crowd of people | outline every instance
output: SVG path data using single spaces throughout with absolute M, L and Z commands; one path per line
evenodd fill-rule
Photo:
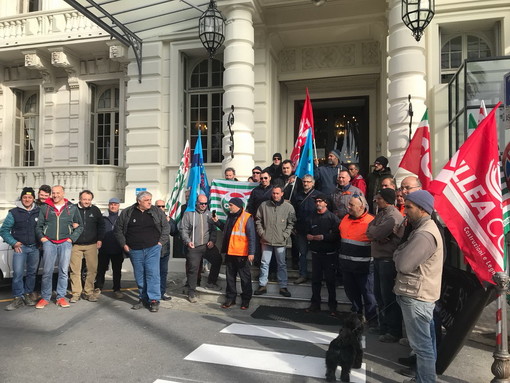
M 180 234 L 186 254 L 187 298 L 192 303 L 199 301 L 196 292 L 203 260 L 209 261 L 211 266 L 206 287 L 218 290 L 217 277 L 224 257 L 226 268 L 226 293 L 222 308 L 228 309 L 237 304 L 236 277 L 241 279 L 241 309 L 248 309 L 253 295 L 266 295 L 268 281 L 277 280 L 281 296 L 291 297 L 287 269 L 287 249 L 291 249 L 292 267 L 300 271 L 293 284 L 303 284 L 311 277 L 312 299 L 306 312 L 321 311 L 321 287 L 324 280 L 328 291 L 328 312 L 337 317 L 336 287 L 342 283 L 353 310 L 363 316 L 371 332 L 379 333 L 381 342 L 398 342 L 402 337 L 403 324 L 417 361 L 416 374 L 419 382 L 435 382 L 435 342 L 433 314 L 435 302 L 439 297 L 443 257 L 443 241 L 441 232 L 433 219 L 433 196 L 422 188 L 417 177 L 406 177 L 398 190 L 386 157 L 378 157 L 366 179 L 360 173 L 359 164 L 341 164 L 339 151 L 333 150 L 328 154 L 326 166 L 315 164 L 314 173 L 298 178 L 293 176 L 293 163 L 275 152 L 272 164 L 266 168 L 254 167 L 249 181 L 260 183 L 252 191 L 246 205 L 239 197 L 229 200 L 227 219 L 222 223 L 210 208 L 208 196 L 199 194 L 194 211 L 185 211 L 179 225 L 165 213 L 165 203 L 161 199 L 152 204 L 152 194 L 146 191 L 139 193 L 134 204 L 120 211 L 118 198 L 111 198 L 104 214 L 92 203 L 94 196 L 90 190 L 81 191 L 77 205 L 67 201 L 63 186 L 41 186 L 36 197 L 34 188 L 24 187 L 15 208 L 10 210 L 0 230 L 0 236 L 14 249 L 12 290 L 14 299 L 5 309 L 13 310 L 26 305 L 41 309 L 50 303 L 53 289 L 52 277 L 57 263 L 56 305 L 66 308 L 82 299 L 97 302 L 105 283 L 105 272 L 112 263 L 114 298 L 122 299 L 120 270 L 125 256 L 131 261 L 138 290 L 138 301 L 132 309 L 148 308 L 152 312 L 158 312 L 160 300 L 172 299 L 166 292 L 170 235 Z M 43 270 L 40 296 L 34 291 L 37 270 L 40 258 Z M 259 267 L 258 289 L 252 290 L 252 265 Z M 226 168 L 225 179 L 236 180 L 235 168 Z M 223 231 L 223 243 L 217 244 L 218 230 Z M 307 253 L 311 253 L 311 270 L 308 269 Z M 70 300 L 66 298 L 70 279 Z

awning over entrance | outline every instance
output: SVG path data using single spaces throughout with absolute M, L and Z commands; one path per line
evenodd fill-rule
M 205 0 L 84 0 L 63 0 L 68 4 L 102 28 L 113 37 L 122 43 L 133 48 L 139 71 L 139 81 L 141 81 L 142 61 L 142 47 L 143 39 L 163 35 L 195 29 L 198 27 L 198 19 L 208 6 L 209 1 Z

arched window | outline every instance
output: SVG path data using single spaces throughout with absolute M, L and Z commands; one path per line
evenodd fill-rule
M 450 38 L 442 45 L 441 54 L 441 83 L 448 83 L 462 63 L 466 59 L 471 59 L 486 58 L 494 56 L 489 43 L 484 37 L 472 34 L 462 34 Z
M 194 148 L 198 134 L 198 130 L 201 129 L 203 153 L 205 162 L 210 162 L 217 163 L 222 161 L 222 140 L 223 136 L 222 127 L 222 114 L 223 76 L 224 69 L 221 61 L 214 59 L 206 59 L 196 64 L 192 69 L 191 74 L 187 82 L 187 103 L 189 107 L 188 111 L 187 138 L 190 140 L 191 148 Z
M 113 85 L 105 87 L 97 87 L 91 83 L 92 95 L 92 105 L 90 139 L 90 161 L 92 164 L 105 165 L 119 165 L 119 132 L 120 128 L 119 121 L 119 87 Z
M 16 106 L 14 148 L 14 166 L 36 166 L 36 157 L 37 139 L 39 120 L 39 98 L 37 93 L 27 92 L 19 90 L 15 90 Z

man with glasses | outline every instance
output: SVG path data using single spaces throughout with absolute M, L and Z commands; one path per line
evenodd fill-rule
M 351 180 L 350 175 L 348 171 L 343 170 L 339 172 L 337 180 L 337 187 L 332 195 L 334 214 L 341 220 L 348 212 L 348 205 L 351 198 L 353 194 L 363 195 L 362 191 L 351 184 L 350 181 Z
M 138 287 L 139 302 L 132 306 L 132 309 L 137 310 L 145 306 L 149 308 L 150 312 L 155 312 L 159 310 L 161 296 L 160 281 L 160 273 L 159 269 L 161 249 L 169 239 L 170 228 L 165 215 L 160 209 L 152 205 L 152 194 L 147 191 L 141 191 L 136 198 L 137 202 L 121 212 L 114 229 L 115 237 L 124 250 L 129 256 L 132 264 L 136 282 Z
M 200 265 L 203 257 L 211 263 L 211 268 L 208 279 L 207 287 L 216 290 L 221 290 L 217 284 L 217 280 L 221 265 L 221 255 L 215 245 L 217 237 L 217 232 L 216 227 L 212 219 L 211 213 L 208 209 L 208 197 L 201 193 L 197 198 L 195 210 L 185 212 L 182 219 L 181 234 L 184 243 L 187 247 L 188 251 L 186 255 L 187 263 L 188 300 L 192 303 L 198 302 L 196 295 L 197 282 Z
M 422 186 L 420 181 L 419 180 L 416 176 L 410 176 L 406 177 L 402 180 L 400 189 L 403 193 L 404 197 L 411 193 L 422 189 Z
M 171 296 L 166 292 L 166 288 L 168 272 L 168 264 L 170 256 L 171 249 L 170 248 L 170 240 L 163 247 L 162 245 L 160 260 L 160 276 L 161 298 L 163 300 L 171 300 Z M 157 200 L 155 203 L 156 207 L 162 210 L 165 214 L 170 227 L 170 235 L 174 236 L 177 232 L 177 226 L 174 220 L 166 214 L 166 203 L 162 200 Z
M 359 189 L 360 189 L 363 194 L 366 194 L 367 190 L 367 186 L 365 180 L 361 174 L 359 174 L 360 168 L 358 163 L 352 163 L 348 164 L 348 170 L 351 177 L 351 184 Z
M 352 305 L 351 311 L 363 314 L 370 328 L 378 326 L 377 313 L 377 306 L 373 288 L 374 284 L 373 263 L 371 255 L 371 242 L 366 233 L 369 223 L 375 218 L 368 213 L 368 205 L 366 200 L 363 196 L 354 194 L 349 201 L 348 214 L 340 222 L 340 231 L 341 245 L 339 254 L 340 268 L 341 268 L 345 292 Z
M 277 179 L 282 177 L 282 155 L 279 153 L 274 153 L 272 159 L 273 161 L 271 165 L 264 169 L 264 172 L 268 172 L 271 177 L 272 183 L 276 182 Z
M 328 154 L 328 162 L 327 166 L 322 166 L 318 167 L 318 159 L 314 159 L 314 172 L 316 185 L 316 189 L 321 192 L 327 195 L 331 194 L 335 191 L 337 179 L 339 174 L 343 167 L 340 163 L 341 154 L 339 150 L 335 149 Z
M 381 181 L 384 176 L 392 176 L 391 170 L 388 166 L 389 161 L 386 157 L 380 156 L 374 161 L 373 170 L 367 177 L 368 183 L 367 196 L 367 200 L 370 201 L 370 212 L 373 213 L 375 212 L 375 207 L 372 203 L 376 192 L 381 189 Z
M 307 174 L 302 177 L 303 190 L 294 194 L 292 201 L 296 214 L 295 234 L 292 239 L 294 244 L 295 242 L 299 255 L 299 277 L 293 284 L 300 284 L 307 281 L 307 255 L 309 247 L 307 238 L 308 230 L 311 218 L 316 209 L 315 198 L 319 193 L 318 191 L 314 189 L 315 182 L 313 176 L 309 174 Z
M 255 182 L 259 183 L 262 170 L 260 166 L 257 166 L 252 169 L 252 176 L 248 178 L 248 181 L 251 182 Z
M 328 206 L 331 202 L 327 196 L 322 194 L 315 195 L 315 210 L 311 215 L 308 226 L 306 238 L 309 242 L 309 246 L 312 253 L 312 292 L 311 305 L 305 312 L 313 312 L 320 311 L 322 281 L 324 278 L 328 291 L 328 302 L 329 312 L 331 316 L 337 316 L 337 311 L 336 290 L 337 254 L 339 235 L 339 225 L 340 219 L 328 210 Z
M 258 234 L 261 239 L 262 251 L 262 257 L 260 269 L 259 284 L 259 289 L 253 294 L 258 295 L 266 294 L 267 290 L 266 286 L 268 281 L 269 265 L 274 252 L 276 257 L 277 265 L 277 275 L 280 288 L 280 295 L 290 298 L 291 294 L 287 288 L 288 277 L 287 277 L 286 254 L 286 247 L 295 223 L 295 212 L 293 206 L 288 202 L 283 199 L 283 192 L 281 186 L 275 186 L 272 191 L 272 195 L 271 200 L 263 202 L 258 209 L 256 217 L 256 229 Z

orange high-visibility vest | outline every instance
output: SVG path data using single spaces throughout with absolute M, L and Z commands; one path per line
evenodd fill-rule
M 227 253 L 228 255 L 239 256 L 248 256 L 248 238 L 246 234 L 246 227 L 248 219 L 252 215 L 243 210 L 243 212 L 234 224 L 230 237 L 229 242 Z

